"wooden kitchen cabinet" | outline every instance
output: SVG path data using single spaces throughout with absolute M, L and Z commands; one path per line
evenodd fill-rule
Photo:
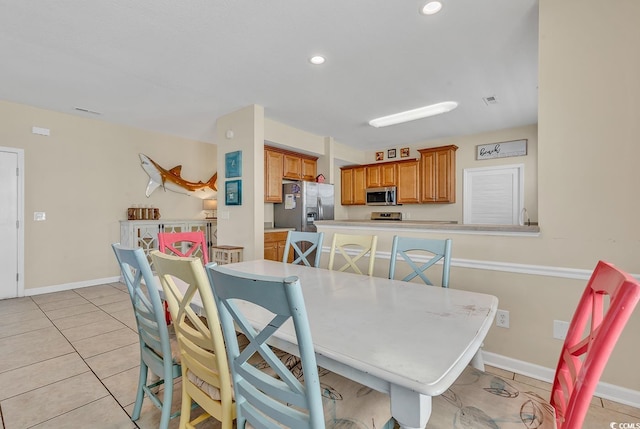
M 284 154 L 283 161 L 283 177 L 287 179 L 298 180 L 302 179 L 302 165 L 300 156 L 296 156 L 291 154 Z
M 264 201 L 267 202 L 281 203 L 283 198 L 282 193 L 282 186 L 284 154 L 282 153 L 266 149 L 264 150 L 265 182 L 265 194 Z
M 422 203 L 454 203 L 456 196 L 456 166 L 455 153 L 458 147 L 454 145 L 418 150 L 421 155 L 420 160 L 420 198 Z
M 353 167 L 346 167 L 341 169 L 341 205 L 364 205 L 366 201 L 365 191 L 366 187 L 366 166 L 355 166 Z
M 366 188 L 396 186 L 396 162 L 391 162 L 389 163 L 385 163 L 374 165 L 368 165 L 366 168 Z
M 315 181 L 317 176 L 317 159 L 305 158 L 301 158 L 302 170 L 302 180 L 307 181 Z
M 280 231 L 276 232 L 264 232 L 264 260 L 270 260 L 281 262 L 283 259 L 288 231 Z M 289 258 L 289 262 L 293 262 L 293 252 L 290 252 Z
M 283 198 L 282 193 L 282 180 L 287 179 L 296 180 L 315 181 L 317 173 L 317 157 L 315 157 L 268 146 L 265 146 L 264 152 L 265 156 L 265 202 L 281 203 Z
M 396 182 L 397 190 L 397 204 L 420 203 L 420 162 L 416 158 L 408 161 L 401 161 L 396 163 L 397 173 L 397 178 Z
M 289 153 L 285 153 L 283 157 L 283 177 L 286 179 L 296 180 L 315 181 L 317 168 L 317 159 L 308 158 L 298 154 Z

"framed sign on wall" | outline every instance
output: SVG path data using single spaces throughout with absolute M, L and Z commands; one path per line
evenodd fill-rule
M 518 140 L 503 142 L 481 145 L 477 145 L 476 160 L 477 160 L 512 157 L 527 155 L 527 139 L 521 139 L 523 140 Z

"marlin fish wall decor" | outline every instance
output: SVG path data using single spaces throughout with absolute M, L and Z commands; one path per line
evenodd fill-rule
M 181 177 L 181 165 L 176 166 L 168 170 L 164 169 L 144 154 L 139 154 L 142 167 L 149 176 L 149 181 L 146 190 L 146 196 L 149 197 L 157 188 L 161 186 L 166 190 L 198 197 L 203 199 L 210 197 L 210 193 L 206 192 L 204 188 L 209 188 L 214 191 L 217 191 L 217 172 L 206 182 L 199 181 L 197 182 L 191 182 L 186 180 Z

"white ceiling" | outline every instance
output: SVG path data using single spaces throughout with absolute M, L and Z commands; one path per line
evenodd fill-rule
M 375 149 L 537 123 L 538 0 L 443 0 L 444 7 L 438 15 L 424 16 L 417 12 L 423 2 L 415 0 L 108 0 L 98 1 L 76 0 L 0 0 L 0 99 L 213 143 L 216 118 L 251 104 L 263 105 L 267 118 L 362 149 Z M 373 118 L 447 100 L 458 101 L 459 107 L 450 113 L 385 128 L 373 128 L 366 123 Z M 320 53 L 328 59 L 323 66 L 310 65 L 307 57 Z M 486 105 L 482 98 L 495 95 L 499 104 Z M 101 112 L 101 116 L 75 111 L 75 107 Z

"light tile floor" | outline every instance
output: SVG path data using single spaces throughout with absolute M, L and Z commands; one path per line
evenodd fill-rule
M 138 340 L 129 297 L 123 284 L 115 283 L 62 292 L 0 301 L 0 429 L 119 428 L 157 428 L 160 412 L 145 398 L 141 417 L 136 423 L 130 420 L 137 385 L 139 358 Z M 611 422 L 640 424 L 640 409 L 634 408 L 595 397 L 584 428 L 595 429 L 609 428 Z M 549 397 L 550 384 L 488 366 L 488 372 L 529 385 L 544 397 Z M 173 411 L 178 410 L 180 401 L 180 381 L 176 381 L 176 392 L 173 401 Z M 197 427 L 201 429 L 220 428 L 219 423 L 212 418 Z M 178 428 L 178 419 L 173 419 L 169 427 Z

